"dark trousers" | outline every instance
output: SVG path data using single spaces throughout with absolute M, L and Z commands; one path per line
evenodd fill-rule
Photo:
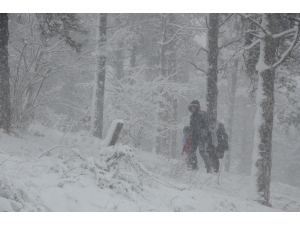
M 216 152 L 216 149 L 208 149 L 208 153 L 210 160 L 212 166 L 214 170 L 214 172 L 218 173 L 219 171 L 219 158 Z
M 188 163 L 188 168 L 193 169 L 197 169 L 197 160 L 196 151 L 199 146 L 199 152 L 201 156 L 204 161 L 207 171 L 211 171 L 211 162 L 209 154 L 205 151 L 205 144 L 204 142 L 200 142 L 199 145 L 191 145 L 190 152 L 189 150 Z

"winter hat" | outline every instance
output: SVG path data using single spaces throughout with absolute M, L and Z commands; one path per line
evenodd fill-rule
M 200 107 L 200 104 L 198 100 L 194 100 L 189 104 L 188 108 L 190 112 L 191 110 L 191 106 L 196 106 L 199 111 Z
M 190 131 L 190 127 L 189 126 L 185 126 L 183 129 L 183 133 L 189 133 Z

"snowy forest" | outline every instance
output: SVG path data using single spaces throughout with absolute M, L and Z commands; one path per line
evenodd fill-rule
M 173 212 L 190 211 L 300 211 L 300 13 L 197 13 L 75 13 L 1 13 L 0 18 L 0 211 L 33 211 L 37 212 L 54 211 L 169 211 Z M 199 146 L 195 146 L 197 169 L 189 169 L 189 152 L 183 152 L 184 128 L 188 126 L 193 139 L 192 109 L 195 99 L 199 101 L 198 109 L 202 112 L 205 123 L 222 124 L 228 139 L 228 145 L 219 159 L 218 169 L 213 172 L 209 170 Z M 209 152 L 208 141 L 203 139 L 204 152 Z M 207 134 L 214 144 L 213 132 L 207 127 Z

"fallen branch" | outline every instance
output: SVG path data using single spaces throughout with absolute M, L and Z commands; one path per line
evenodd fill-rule
M 62 147 L 70 149 L 69 147 L 59 145 L 59 146 L 54 147 L 47 150 L 41 154 L 38 158 L 40 158 L 48 152 L 50 152 L 50 151 L 60 147 Z

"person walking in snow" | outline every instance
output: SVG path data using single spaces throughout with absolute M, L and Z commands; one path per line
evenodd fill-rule
M 208 153 L 205 151 L 205 147 L 207 136 L 208 129 L 207 122 L 207 117 L 205 112 L 200 110 L 200 104 L 198 100 L 193 100 L 188 107 L 189 111 L 192 113 L 190 117 L 190 128 L 191 132 L 190 133 L 191 145 L 189 153 L 189 159 L 190 165 L 189 169 L 195 170 L 198 169 L 196 151 L 199 146 L 199 152 L 204 161 L 205 165 L 206 168 L 208 173 L 211 173 L 211 165 Z
M 224 157 L 224 153 L 227 149 L 228 151 L 228 137 L 227 133 L 223 124 L 218 122 L 215 118 L 216 117 L 210 117 L 209 120 L 209 125 L 208 130 L 209 130 L 208 134 L 207 143 L 207 151 L 209 155 L 211 163 L 212 166 L 215 173 L 219 173 L 219 159 Z

